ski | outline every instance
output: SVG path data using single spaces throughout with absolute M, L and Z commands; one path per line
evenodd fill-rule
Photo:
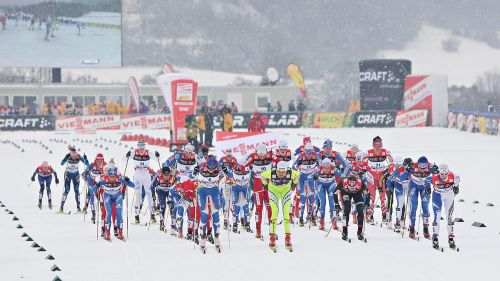
M 275 254 L 277 251 L 277 246 L 271 246 L 269 247 Z
M 291 246 L 286 246 L 286 248 L 289 252 L 293 252 L 293 247 Z
M 206 247 L 202 246 L 200 246 L 200 251 L 201 249 L 202 254 L 206 254 Z

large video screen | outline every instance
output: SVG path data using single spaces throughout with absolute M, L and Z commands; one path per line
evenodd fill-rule
M 0 67 L 121 67 L 122 63 L 122 0 L 0 0 Z

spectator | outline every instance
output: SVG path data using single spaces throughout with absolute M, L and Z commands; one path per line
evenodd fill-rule
M 496 112 L 494 107 L 491 102 L 492 101 L 488 101 L 487 106 L 487 111 L 491 113 L 492 113 Z
M 297 111 L 301 112 L 305 111 L 306 107 L 304 103 L 302 102 L 304 101 L 300 101 L 297 107 Z
M 217 104 L 215 100 L 213 101 L 212 102 L 210 107 L 210 111 L 213 113 L 217 110 Z
M 205 133 L 205 144 L 209 147 L 213 147 L 213 132 L 215 128 L 215 126 L 213 122 L 214 118 L 214 116 L 212 112 L 207 112 L 205 115 L 206 132 Z
M 248 122 L 248 132 L 265 132 L 265 123 L 261 118 L 258 112 L 254 112 L 251 118 Z
M 267 107 L 267 111 L 269 112 L 273 112 L 274 110 L 274 109 L 270 102 L 268 102 Z
M 292 112 L 296 111 L 296 108 L 293 100 L 292 99 L 288 105 L 288 111 Z
M 205 144 L 204 138 L 206 131 L 206 124 L 205 115 L 205 111 L 203 111 L 198 115 L 197 122 L 198 120 L 199 136 L 199 143 L 201 144 Z
M 186 132 L 186 136 L 189 143 L 191 143 L 197 150 L 198 144 L 197 138 L 198 136 L 198 125 L 196 120 L 195 115 L 187 115 L 186 118 L 185 122 Z
M 238 112 L 238 109 L 234 102 L 231 102 L 231 113 L 233 114 Z
M 223 130 L 226 131 L 232 132 L 233 130 L 233 118 L 231 114 L 229 109 L 226 109 L 223 117 L 223 121 L 224 125 L 223 126 Z
M 278 112 L 282 112 L 282 106 L 280 102 L 281 101 L 277 101 L 276 110 Z

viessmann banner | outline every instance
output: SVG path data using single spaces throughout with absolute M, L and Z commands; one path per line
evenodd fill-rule
M 170 129 L 170 116 L 161 114 L 156 114 L 154 115 L 113 115 L 91 116 L 58 116 L 55 121 L 55 129 L 61 131 L 95 130 L 144 129 Z
M 0 131 L 43 131 L 54 130 L 56 122 L 54 116 L 0 116 Z

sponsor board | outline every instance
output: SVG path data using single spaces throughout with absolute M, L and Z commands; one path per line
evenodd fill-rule
M 426 110 L 412 110 L 408 111 L 401 111 L 397 113 L 395 127 L 422 127 L 426 126 L 427 120 L 427 115 L 428 111 Z
M 316 113 L 314 114 L 314 118 L 313 127 L 316 128 L 342 128 L 346 119 L 346 113 L 342 112 L 334 112 L 332 113 Z
M 395 127 L 396 111 L 361 111 L 355 113 L 353 119 L 354 127 Z
M 262 143 L 269 147 L 274 147 L 278 146 L 279 142 L 283 137 L 281 134 L 272 132 L 265 133 L 245 132 L 230 132 L 216 131 L 216 149 L 218 158 L 222 157 L 230 150 L 236 158 L 239 159 L 246 157 L 251 153 L 254 152 L 258 144 Z
M 0 131 L 21 131 L 19 130 L 28 131 L 46 131 L 55 129 L 55 120 L 54 116 L 39 116 L 35 115 L 33 116 L 0 116 Z

